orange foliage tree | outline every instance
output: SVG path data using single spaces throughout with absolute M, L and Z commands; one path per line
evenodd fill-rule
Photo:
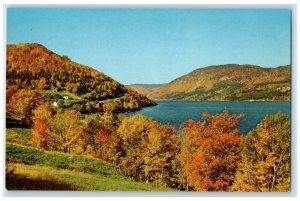
M 32 130 L 32 134 L 31 139 L 32 144 L 38 147 L 39 148 L 47 150 L 51 141 L 49 129 L 49 124 L 46 120 L 38 119 L 34 122 L 34 124 L 31 130 Z
M 48 149 L 51 147 L 52 139 L 50 130 L 49 123 L 54 114 L 54 112 L 51 106 L 51 103 L 47 102 L 45 102 L 39 106 L 34 110 L 33 111 L 33 123 L 31 139 L 32 144 L 40 148 L 44 149 Z
M 38 81 L 37 84 L 37 88 L 41 90 L 48 89 L 50 88 L 49 83 L 48 85 L 47 81 L 45 77 L 41 77 Z
M 235 114 L 229 114 L 229 110 L 224 110 L 224 111 L 215 115 L 212 115 L 207 112 L 204 112 L 200 121 L 189 120 L 185 122 L 184 126 L 182 129 L 183 139 L 181 152 L 177 158 L 183 163 L 183 173 L 186 177 L 187 189 L 191 186 L 194 190 L 201 191 L 227 191 L 234 181 L 234 175 L 236 171 L 238 163 L 240 162 L 239 149 L 240 151 L 240 141 L 241 135 L 236 127 L 239 121 L 239 116 Z

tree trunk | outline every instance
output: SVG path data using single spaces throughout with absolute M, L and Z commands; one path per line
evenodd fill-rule
M 186 191 L 189 191 L 188 180 L 187 178 L 186 181 Z
M 271 185 L 270 191 L 272 191 L 274 187 L 276 180 L 276 178 L 278 167 L 273 167 L 273 171 L 274 171 Z

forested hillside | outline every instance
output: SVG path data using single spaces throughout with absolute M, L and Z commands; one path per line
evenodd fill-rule
M 278 68 L 263 68 L 258 66 L 250 65 L 226 64 L 228 65 L 211 66 L 197 69 L 190 73 L 174 80 L 167 84 L 157 88 L 147 95 L 148 97 L 154 99 L 181 100 L 290 100 L 291 90 L 290 85 L 291 81 L 290 74 L 290 65 L 277 67 Z
M 152 92 L 154 90 L 159 87 L 163 85 L 164 84 L 133 84 L 131 85 L 126 85 L 129 87 L 137 91 L 137 92 L 146 96 Z
M 136 110 L 142 107 L 147 106 L 155 105 L 155 102 L 142 95 L 137 93 L 135 90 L 128 88 L 102 73 L 90 67 L 79 64 L 72 61 L 66 56 L 61 56 L 51 51 L 39 44 L 31 43 L 33 44 L 27 44 L 7 45 L 6 66 L 6 88 L 8 93 L 11 94 L 20 89 L 33 90 L 43 95 L 45 99 L 58 102 L 58 107 L 73 108 L 85 113 L 100 112 L 106 109 L 118 112 Z

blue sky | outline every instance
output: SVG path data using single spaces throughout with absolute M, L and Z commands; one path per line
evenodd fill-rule
M 290 64 L 290 10 L 278 9 L 269 10 L 263 9 L 252 10 L 248 9 L 175 9 L 144 9 L 116 8 L 112 9 L 98 8 L 7 8 L 7 28 L 6 33 L 7 43 L 11 44 L 29 42 L 40 43 L 56 53 L 69 56 L 73 61 L 90 66 L 110 76 L 123 84 L 144 83 L 166 83 L 182 75 L 190 72 L 200 67 L 230 63 L 259 65 L 265 67 L 276 67 L 282 65 Z

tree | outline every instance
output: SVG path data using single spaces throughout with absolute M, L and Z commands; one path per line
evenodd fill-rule
M 45 102 L 44 98 L 38 93 L 34 91 L 25 89 L 21 89 L 14 93 L 9 102 L 7 105 L 7 111 L 12 113 L 19 117 L 23 123 L 29 126 L 33 125 L 32 124 L 32 111 L 39 105 L 44 102 Z
M 95 140 L 96 130 L 99 120 L 95 117 L 91 118 L 92 117 L 88 117 L 88 119 L 86 119 L 86 123 L 84 124 L 83 131 L 80 137 L 81 145 L 84 153 L 85 152 L 86 152 L 94 156 L 96 156 L 97 155 L 98 145 Z
M 157 183 L 166 184 L 169 186 L 174 186 L 174 182 L 173 178 L 178 175 L 176 174 L 176 170 L 174 170 L 173 162 L 175 158 L 179 151 L 179 142 L 175 133 L 174 127 L 169 125 L 161 125 L 155 122 L 154 122 L 152 126 L 148 132 L 146 138 L 142 138 L 141 144 L 145 147 L 147 151 L 145 151 L 143 156 L 144 162 L 144 169 L 145 175 L 148 181 Z
M 71 60 L 68 56 L 64 55 L 63 54 L 62 58 L 68 61 L 72 61 Z
M 235 181 L 231 189 L 234 191 L 261 191 L 265 192 L 274 191 L 280 191 L 284 192 L 289 191 L 290 187 L 290 121 L 287 115 L 280 113 L 273 115 L 268 115 L 258 124 L 256 128 L 248 133 L 242 140 L 242 149 L 241 154 L 242 160 L 235 176 Z
M 49 123 L 54 114 L 54 112 L 51 106 L 51 103 L 47 102 L 45 102 L 39 106 L 34 110 L 33 111 L 33 123 L 31 139 L 32 144 L 42 149 L 48 149 L 52 146 L 51 145 L 53 142 L 51 134 L 50 129 Z
M 187 190 L 189 186 L 198 191 L 227 191 L 232 184 L 237 166 L 240 160 L 239 152 L 240 148 L 240 134 L 236 127 L 240 118 L 235 114 L 229 114 L 229 110 L 224 110 L 224 111 L 215 115 L 212 115 L 207 112 L 204 112 L 200 121 L 190 120 L 186 121 L 182 130 L 183 138 L 181 152 L 178 157 L 179 161 L 183 163 L 183 174 L 186 176 Z
M 103 109 L 104 113 L 108 114 L 106 115 L 111 115 L 115 109 L 115 106 L 113 102 L 111 101 L 106 101 L 103 105 Z
M 50 132 L 49 128 L 49 124 L 46 120 L 40 119 L 36 119 L 32 128 L 32 133 L 31 140 L 32 144 L 39 148 L 47 150 L 52 141 L 51 140 Z
M 53 137 L 55 141 L 56 147 L 55 146 L 56 149 L 64 151 L 66 153 L 71 153 L 75 148 L 77 144 L 82 132 L 81 117 L 79 113 L 77 111 L 73 110 L 68 110 L 64 111 L 58 111 L 58 113 L 54 116 L 50 122 L 50 128 L 51 134 Z
M 126 174 L 132 176 L 135 180 L 142 181 L 146 181 L 158 183 L 163 183 L 169 185 L 174 173 L 172 162 L 179 150 L 179 143 L 173 127 L 168 125 L 162 125 L 142 115 L 135 115 L 123 119 L 120 126 L 117 131 L 122 141 L 122 146 L 124 150 L 124 155 L 121 159 L 121 166 L 125 171 Z
M 50 88 L 49 83 L 48 85 L 47 81 L 45 77 L 41 77 L 38 81 L 37 86 L 37 88 L 41 90 L 48 89 Z
M 45 120 L 49 122 L 55 113 L 55 111 L 54 111 L 50 102 L 44 102 L 40 104 L 37 108 L 32 111 L 33 117 L 32 116 L 33 121 L 37 120 L 38 119 Z
M 6 89 L 6 105 L 9 105 L 9 103 L 13 96 L 17 91 L 18 90 L 11 88 L 13 89 Z

